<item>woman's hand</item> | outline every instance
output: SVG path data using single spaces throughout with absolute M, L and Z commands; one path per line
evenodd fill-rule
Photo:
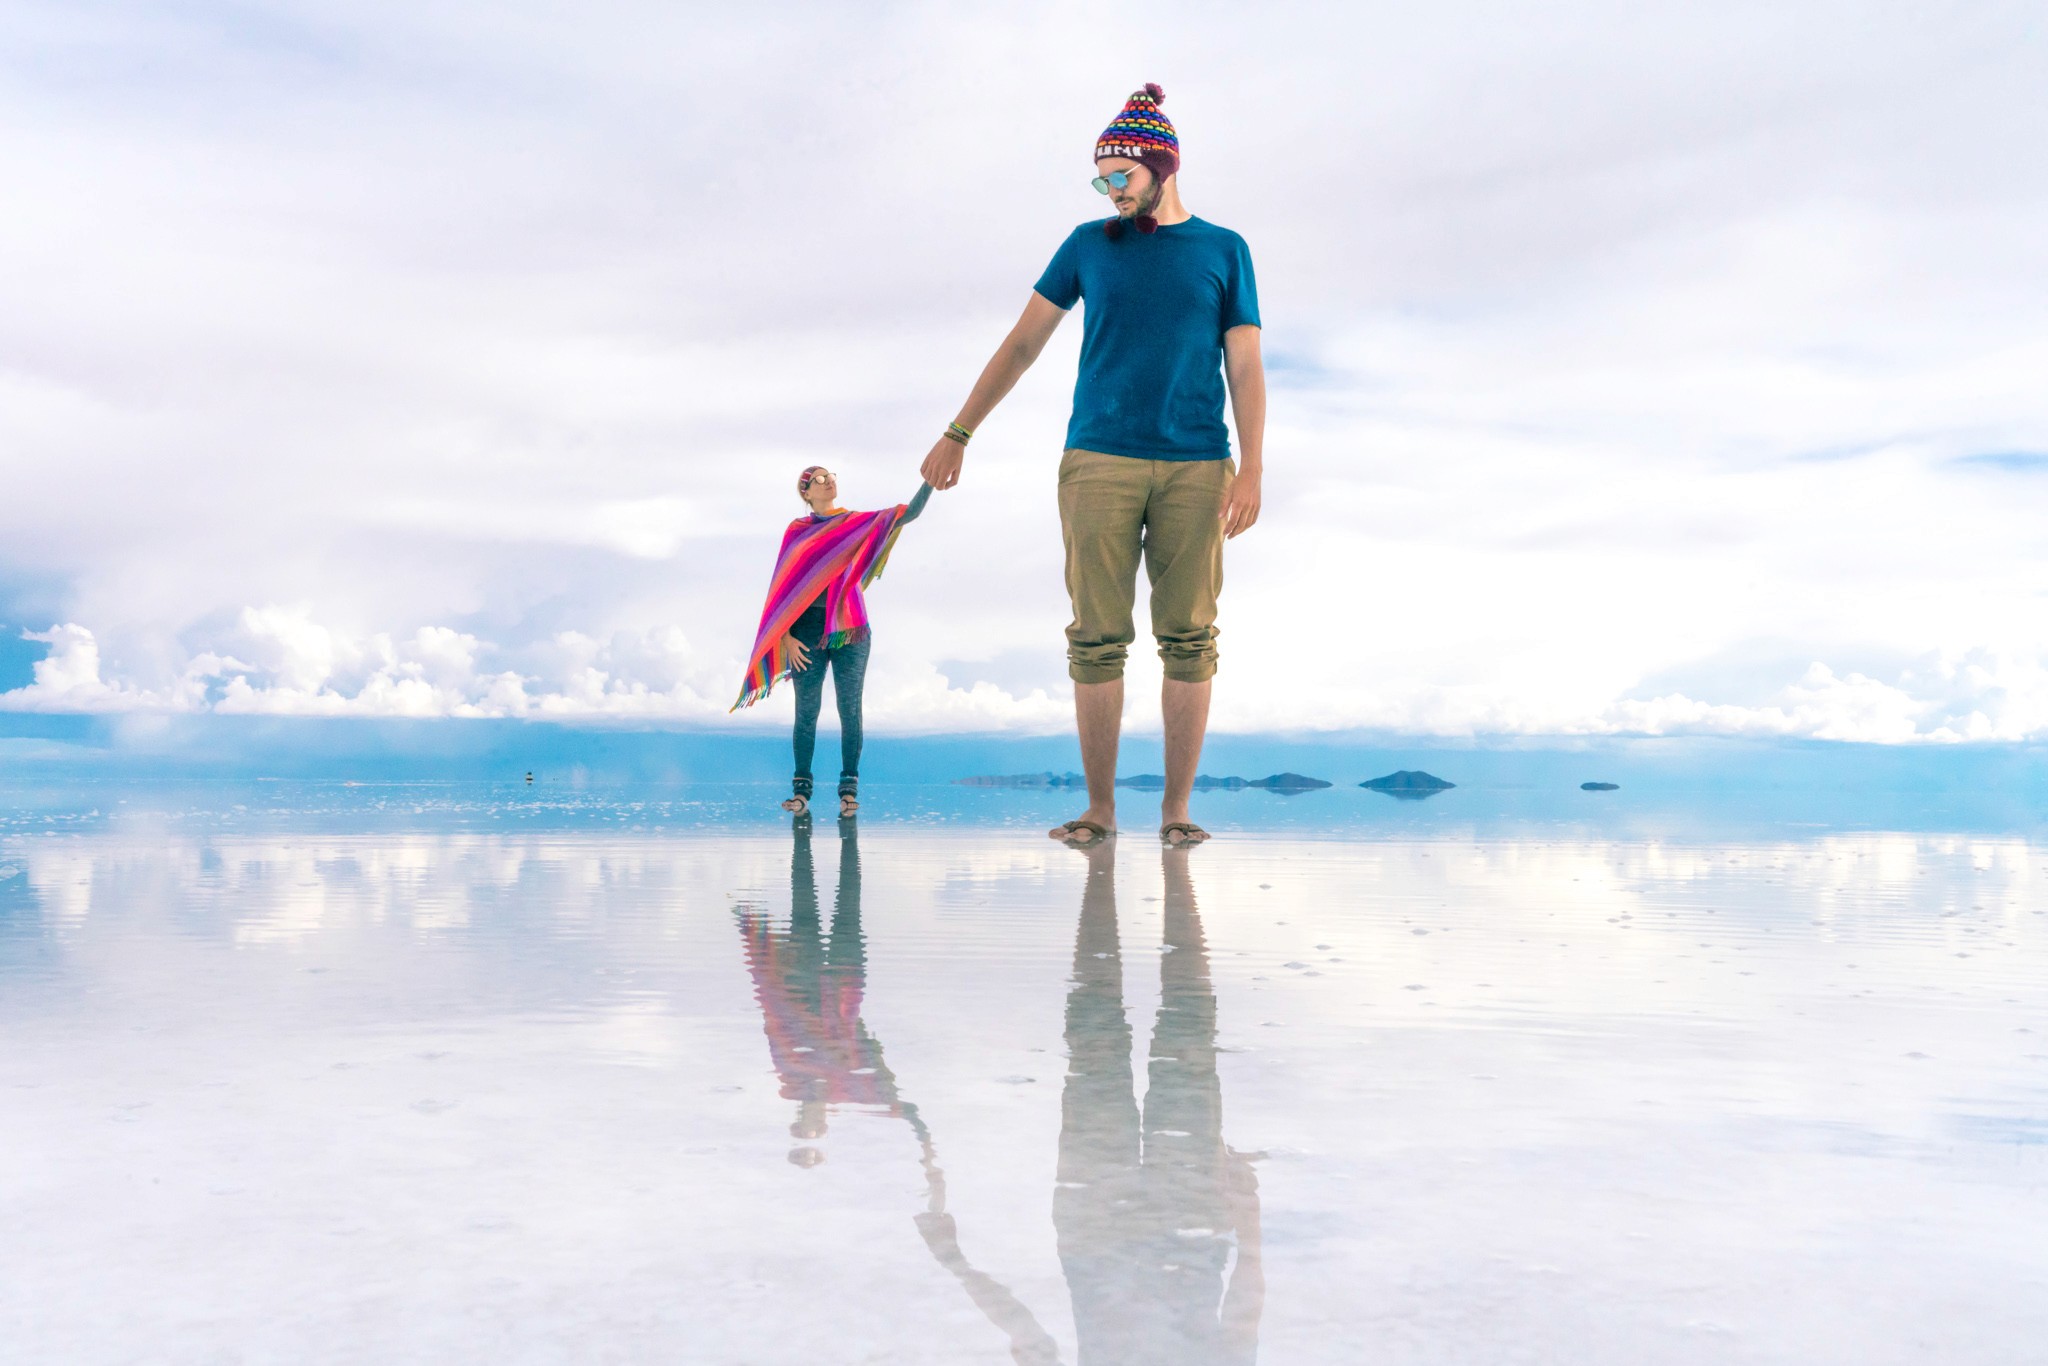
M 1262 470 L 1254 468 L 1240 472 L 1234 477 L 1221 514 L 1226 538 L 1233 538 L 1257 523 L 1261 505 L 1261 484 Z
M 809 649 L 792 635 L 786 635 L 783 642 L 785 654 L 790 659 L 795 670 L 804 670 L 808 665 Z
M 943 436 L 938 439 L 920 467 L 921 478 L 935 490 L 946 490 L 957 484 L 964 461 L 964 446 L 948 437 Z

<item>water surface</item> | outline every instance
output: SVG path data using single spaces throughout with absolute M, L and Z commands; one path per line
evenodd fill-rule
M 169 799 L 17 804 L 0 839 L 0 1228 L 0 1355 L 33 1361 L 1351 1362 L 2034 1362 L 2048 1327 L 2048 1053 L 2043 848 L 2025 835 L 1596 822 L 1531 813 L 1249 831 L 1186 854 L 1134 837 L 1085 855 L 1011 828 L 904 813 L 804 826 L 596 797 L 576 820 L 469 812 L 383 793 L 330 805 Z

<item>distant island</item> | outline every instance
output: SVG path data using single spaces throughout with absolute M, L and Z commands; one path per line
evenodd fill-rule
M 1332 787 L 1331 782 L 1295 773 L 1286 772 L 1255 780 L 1235 776 L 1221 777 L 1200 774 L 1193 784 L 1196 790 L 1232 790 L 1255 789 L 1289 794 Z M 1165 776 L 1156 774 L 1140 774 L 1116 779 L 1117 786 L 1148 790 L 1160 790 L 1165 786 Z
M 1248 779 L 1238 776 L 1200 775 L 1193 786 L 1198 790 L 1263 790 L 1288 795 L 1332 787 L 1328 781 L 1292 772 L 1285 772 L 1258 779 Z M 977 787 L 1022 789 L 1085 788 L 1085 778 L 1079 773 L 1055 773 L 1048 771 L 1034 774 L 984 775 L 955 779 L 956 784 Z M 1165 785 L 1164 775 L 1140 774 L 1117 778 L 1116 786 L 1144 790 L 1162 790 Z
M 1610 782 L 1590 781 L 1580 784 L 1581 790 L 1586 791 L 1610 791 L 1619 790 L 1619 784 Z
M 1421 770 L 1403 770 L 1359 783 L 1362 788 L 1386 793 L 1400 799 L 1420 800 L 1457 786 L 1452 783 Z
M 973 776 L 957 779 L 956 784 L 983 787 L 1044 789 L 1061 788 L 1080 788 L 1086 786 L 1083 775 L 1071 772 L 1058 774 L 1049 771 L 1033 774 Z

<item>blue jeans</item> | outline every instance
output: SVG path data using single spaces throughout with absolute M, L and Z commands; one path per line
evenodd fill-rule
M 793 740 L 795 766 L 794 795 L 809 799 L 813 789 L 812 765 L 827 668 L 832 672 L 841 731 L 842 767 L 838 790 L 840 796 L 857 795 L 859 759 L 862 747 L 862 692 L 871 641 L 866 637 L 832 650 L 810 649 L 807 666 L 790 674 L 796 691 L 796 715 Z

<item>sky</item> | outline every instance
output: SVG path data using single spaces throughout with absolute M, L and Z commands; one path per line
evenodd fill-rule
M 1229 732 L 1373 730 L 1419 735 L 1738 734 L 1897 742 L 2048 737 L 2048 99 L 2048 17 L 2037 4 L 1838 3 L 1164 6 L 1106 29 L 1099 5 L 241 4 L 13 3 L 0 21 L 0 710 L 601 719 L 770 730 L 788 725 L 788 695 L 728 718 L 799 468 L 828 464 L 853 507 L 898 502 L 1063 235 L 1105 208 L 1088 186 L 1092 141 L 1132 88 L 1157 80 L 1181 136 L 1188 208 L 1245 235 L 1256 261 L 1272 390 L 1263 520 L 1228 549 L 1213 726 Z M 874 587 L 867 725 L 879 732 L 1056 732 L 1070 725 L 1055 479 L 1081 326 L 1070 318 Z M 1131 724 L 1156 728 L 1158 663 L 1141 646 L 1131 668 Z

